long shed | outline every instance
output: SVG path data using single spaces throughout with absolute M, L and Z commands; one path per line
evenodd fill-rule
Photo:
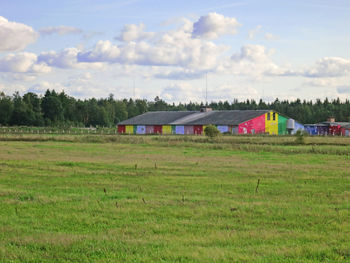
M 236 110 L 216 111 L 207 110 L 203 111 L 161 111 L 147 112 L 138 116 L 123 121 L 118 124 L 118 133 L 131 133 L 132 129 L 136 134 L 194 134 L 199 135 L 203 134 L 206 126 L 211 125 L 215 125 L 221 133 L 250 134 L 275 134 L 273 135 L 293 133 L 295 128 L 287 129 L 287 122 L 290 118 L 283 116 L 274 110 Z M 302 125 L 298 124 L 298 129 L 303 129 Z M 130 129 L 132 125 L 134 128 Z

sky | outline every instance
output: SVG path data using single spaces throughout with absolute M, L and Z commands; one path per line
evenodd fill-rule
M 64 90 L 68 95 L 78 98 L 106 98 L 112 93 L 116 99 L 129 98 L 153 100 L 157 96 L 168 102 L 204 102 L 207 94 L 208 101 L 227 101 L 252 99 L 265 101 L 305 99 L 312 100 L 330 98 L 350 99 L 350 0 L 299 0 L 289 1 L 267 0 L 185 0 L 170 1 L 158 0 L 34 0 L 0 0 L 0 92 L 10 95 L 17 91 L 21 94 L 32 92 L 43 95 L 47 89 Z

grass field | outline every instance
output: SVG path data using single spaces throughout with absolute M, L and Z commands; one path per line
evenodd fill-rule
M 98 136 L 8 135 L 0 135 L 0 262 L 350 262 L 350 138 L 321 137 L 307 138 L 306 145 L 294 145 L 295 137 L 273 137 L 231 136 L 212 141 L 204 137 L 148 136 Z

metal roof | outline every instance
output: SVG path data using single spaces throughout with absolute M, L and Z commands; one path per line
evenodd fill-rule
M 250 120 L 271 111 L 272 110 L 232 110 L 228 111 L 210 111 L 206 112 L 192 111 L 162 111 L 148 112 L 143 114 L 121 122 L 118 125 L 185 125 L 207 125 L 211 124 L 216 125 L 238 125 L 243 122 Z
M 194 111 L 155 111 L 151 112 L 148 112 L 123 121 L 117 124 L 120 125 L 162 125 L 169 124 L 179 119 L 192 114 L 197 113 Z
M 216 125 L 238 125 L 243 122 L 253 119 L 264 114 L 268 112 L 270 112 L 270 110 L 232 110 L 228 111 L 212 111 L 212 114 L 209 114 L 201 117 L 197 119 L 186 123 L 186 125 L 207 125 L 211 124 Z
M 326 122 L 322 122 L 314 124 L 306 124 L 303 126 L 317 126 L 321 127 L 338 126 L 338 125 L 342 127 L 348 127 L 350 124 L 350 122 L 332 122 L 324 121 Z

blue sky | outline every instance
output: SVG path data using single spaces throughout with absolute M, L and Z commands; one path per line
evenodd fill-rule
M 157 95 L 169 102 L 204 101 L 205 75 L 208 77 L 208 100 L 259 99 L 270 101 L 276 99 L 293 99 L 340 98 L 344 100 L 350 97 L 350 1 L 340 1 L 275 1 L 241 0 L 195 1 L 123 0 L 119 1 L 103 0 L 23 1 L 0 1 L 0 86 L 0 90 L 10 95 L 16 91 L 23 93 L 30 91 L 42 94 L 48 89 L 63 90 L 70 95 L 80 98 L 106 97 L 112 92 L 116 98 L 130 97 L 152 99 Z

